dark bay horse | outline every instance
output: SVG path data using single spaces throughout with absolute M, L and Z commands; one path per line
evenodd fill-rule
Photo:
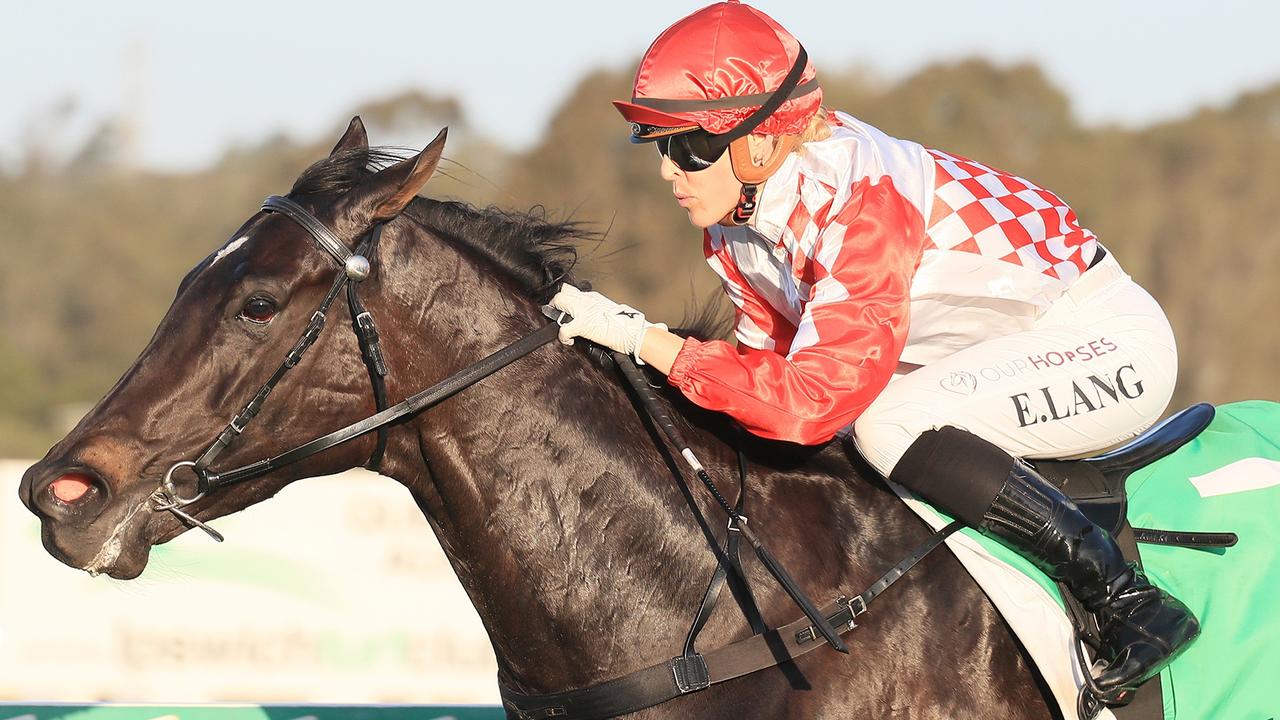
M 725 537 L 724 519 L 705 492 L 676 480 L 679 467 L 611 370 L 582 350 L 552 343 L 436 407 L 392 426 L 381 472 L 408 487 L 437 536 L 489 634 L 503 682 L 524 693 L 543 693 L 583 687 L 677 655 L 716 560 L 709 544 Z M 183 533 L 189 526 L 147 504 L 167 467 L 200 454 L 288 351 L 331 282 L 334 265 L 297 223 L 262 211 L 250 217 L 223 248 L 197 265 L 181 283 L 172 306 L 138 359 L 96 407 L 21 480 L 20 498 L 41 520 L 45 548 L 65 564 L 118 578 L 135 578 L 146 566 L 150 547 Z M 388 364 L 387 392 L 394 403 L 545 324 L 538 307 L 570 273 L 580 229 L 531 216 L 415 197 L 439 161 L 444 138 L 402 162 L 370 147 L 357 117 L 330 155 L 300 176 L 290 194 L 348 244 L 380 220 L 387 223 L 361 291 L 368 310 L 377 319 Z M 937 552 L 885 595 L 847 636 L 851 657 L 824 647 L 796 661 L 649 709 L 638 716 L 729 718 L 1051 718 L 1057 714 L 996 610 L 951 555 Z M 753 470 L 746 511 L 773 551 L 820 604 L 863 588 L 929 535 L 925 527 L 866 466 L 849 459 L 838 443 L 814 450 L 736 437 L 726 422 L 667 394 L 698 456 L 732 491 L 737 443 L 743 442 Z M 254 424 L 217 464 L 234 467 L 292 447 L 375 412 L 362 358 L 340 302 L 327 330 L 270 397 Z M 376 442 L 367 435 L 250 482 L 217 491 L 186 509 L 205 522 L 265 500 L 294 480 L 362 465 Z M 753 557 L 744 559 L 765 620 L 774 627 L 799 618 L 798 611 Z M 722 602 L 698 641 L 706 651 L 752 633 L 732 600 Z

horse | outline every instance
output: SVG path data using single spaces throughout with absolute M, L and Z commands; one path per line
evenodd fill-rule
M 527 695 L 591 686 L 677 655 L 728 530 L 710 497 L 682 478 L 680 466 L 612 369 L 585 348 L 550 343 L 430 410 L 408 416 L 389 427 L 378 470 L 407 488 L 433 530 L 488 633 L 503 685 Z M 249 481 L 208 493 L 180 513 L 158 512 L 151 501 L 167 468 L 199 455 L 287 352 L 331 283 L 333 265 L 301 225 L 276 213 L 258 212 L 182 279 L 172 305 L 138 358 L 96 406 L 21 479 L 20 498 L 41 520 L 43 545 L 58 560 L 79 569 L 127 580 L 143 573 L 150 549 L 193 527 L 268 499 L 293 481 L 361 466 L 380 448 L 370 433 Z M 539 308 L 562 282 L 574 281 L 575 247 L 593 235 L 581 225 L 527 213 L 417 197 L 442 155 L 444 135 L 410 158 L 371 146 L 357 116 L 328 155 L 300 174 L 289 194 L 350 248 L 376 224 L 384 228 L 360 286 L 366 311 L 379 322 L 388 397 L 404 398 L 547 324 Z M 999 717 L 1024 720 L 1061 717 L 1019 644 L 977 585 L 950 553 L 934 553 L 884 595 L 848 636 L 851 657 L 824 646 L 795 660 L 634 713 L 641 718 Z M 744 514 L 803 587 L 821 601 L 866 586 L 931 534 L 868 466 L 838 440 L 814 449 L 743 436 L 723 416 L 699 410 L 667 388 L 661 397 L 705 467 L 720 477 L 736 477 L 739 451 L 751 470 Z M 356 421 L 376 411 L 365 363 L 353 333 L 323 332 L 218 464 L 235 465 Z M 798 613 L 761 564 L 746 556 L 743 568 L 765 621 L 773 628 L 796 620 Z M 734 602 L 718 605 L 698 639 L 702 648 L 728 644 L 753 634 Z

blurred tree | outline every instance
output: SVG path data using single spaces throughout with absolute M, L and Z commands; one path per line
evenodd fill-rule
M 827 106 L 851 112 L 890 134 L 970 157 L 1030 179 L 1063 196 L 1120 261 L 1167 309 L 1179 340 L 1182 371 L 1175 406 L 1198 400 L 1221 402 L 1250 397 L 1280 398 L 1280 325 L 1269 315 L 1280 303 L 1280 232 L 1270 215 L 1280 183 L 1280 85 L 1242 96 L 1229 106 L 1148 128 L 1081 127 L 1066 97 L 1032 65 L 1000 67 L 978 60 L 930 66 L 894 84 L 878 81 L 863 69 L 823 74 Z M 0 332 L 0 456 L 38 456 L 65 431 L 65 418 L 102 395 L 131 362 L 152 333 L 186 270 L 223 243 L 266 195 L 288 188 L 301 169 L 325 155 L 345 125 L 345 117 L 328 136 L 306 144 L 282 136 L 230 148 L 216 166 L 195 173 L 169 174 L 129 171 L 118 164 L 121 135 L 107 122 L 76 153 L 55 153 L 74 106 L 62 104 L 32 122 L 23 162 L 0 178 Z M 446 123 L 451 128 L 447 159 L 427 189 L 430 195 L 523 209 L 542 204 L 554 216 L 588 222 L 608 235 L 603 243 L 582 248 L 580 276 L 656 318 L 677 322 L 695 299 L 719 298 L 716 279 L 701 259 L 701 231 L 691 227 L 658 174 L 658 157 L 651 146 L 633 146 L 609 100 L 630 95 L 630 71 L 598 71 L 585 76 L 550 120 L 541 143 L 518 155 L 474 131 L 456 100 L 409 91 L 359 107 L 374 143 L 421 147 Z

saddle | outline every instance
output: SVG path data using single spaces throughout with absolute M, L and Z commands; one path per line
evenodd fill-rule
M 1040 460 L 1030 462 L 1042 476 L 1073 500 L 1087 518 L 1112 534 L 1126 559 L 1142 569 L 1138 542 L 1198 548 L 1219 548 L 1232 546 L 1239 540 L 1234 533 L 1183 532 L 1131 527 L 1127 517 L 1128 501 L 1126 482 L 1133 473 L 1169 455 L 1199 435 L 1213 420 L 1216 411 L 1212 404 L 1200 403 L 1178 412 L 1121 447 L 1102 454 L 1077 460 Z M 1132 693 L 1111 709 L 1119 720 L 1160 720 L 1164 717 L 1160 677 L 1156 676 L 1143 685 L 1141 693 Z M 1096 619 L 1060 584 L 1061 595 L 1080 639 L 1095 649 L 1099 646 Z M 1094 717 L 1101 707 L 1083 704 L 1087 695 L 1082 693 L 1081 718 Z
M 1136 542 L 1196 547 L 1225 547 L 1235 544 L 1236 537 L 1228 533 L 1190 533 L 1131 527 L 1127 519 L 1128 500 L 1125 486 L 1130 474 L 1172 453 L 1200 434 L 1214 420 L 1215 408 L 1209 403 L 1200 403 L 1189 407 L 1168 418 L 1121 447 L 1099 455 L 1077 460 L 1039 460 L 1030 462 L 1040 474 L 1075 502 L 1086 517 L 1112 534 L 1120 545 L 1127 559 L 1140 564 Z

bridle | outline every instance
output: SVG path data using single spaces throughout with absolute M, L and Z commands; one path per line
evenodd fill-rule
M 558 325 L 550 323 L 456 373 L 388 408 L 384 381 L 388 371 L 373 318 L 360 301 L 357 287 L 372 272 L 369 259 L 380 237 L 384 223 L 375 224 L 360 238 L 353 252 L 315 216 L 290 198 L 272 195 L 263 202 L 261 209 L 291 218 L 309 232 L 318 246 L 340 266 L 328 291 L 293 348 L 258 391 L 195 461 L 184 460 L 173 463 L 148 501 L 154 512 L 170 512 L 190 527 L 198 527 L 218 542 L 224 539 L 219 532 L 184 510 L 215 490 L 258 477 L 375 430 L 378 434 L 377 445 L 364 467 L 378 472 L 385 448 L 387 428 L 393 422 L 431 406 L 472 385 L 557 337 Z M 280 454 L 227 471 L 215 472 L 210 467 L 216 458 L 236 440 L 259 413 L 269 395 L 289 370 L 296 366 L 322 332 L 328 310 L 345 288 L 353 326 L 369 376 L 378 413 Z M 175 472 L 184 467 L 190 467 L 198 479 L 195 495 L 182 497 L 174 479 Z
M 243 408 L 195 461 L 183 460 L 172 465 L 165 474 L 158 489 L 150 497 L 152 510 L 171 512 L 188 524 L 200 528 L 217 541 L 224 539 L 221 534 L 182 509 L 204 498 L 211 488 L 210 478 L 218 476 L 208 469 L 219 455 L 229 447 L 259 413 L 269 395 L 288 372 L 300 362 L 307 349 L 317 340 L 323 330 L 328 311 L 340 293 L 346 291 L 354 329 L 368 371 L 377 409 L 381 412 L 386 406 L 385 377 L 388 371 L 373 318 L 360 301 L 357 289 L 372 271 L 369 257 L 376 248 L 384 223 L 376 223 L 364 234 L 353 252 L 322 222 L 300 205 L 287 197 L 271 195 L 263 203 L 260 209 L 289 217 L 307 230 L 319 248 L 332 258 L 339 267 L 329 289 L 298 340 L 283 361 Z M 199 483 L 196 495 L 184 497 L 179 493 L 174 480 L 175 471 L 189 466 L 197 476 Z M 386 446 L 386 427 L 378 427 L 377 445 L 364 467 L 377 471 Z

